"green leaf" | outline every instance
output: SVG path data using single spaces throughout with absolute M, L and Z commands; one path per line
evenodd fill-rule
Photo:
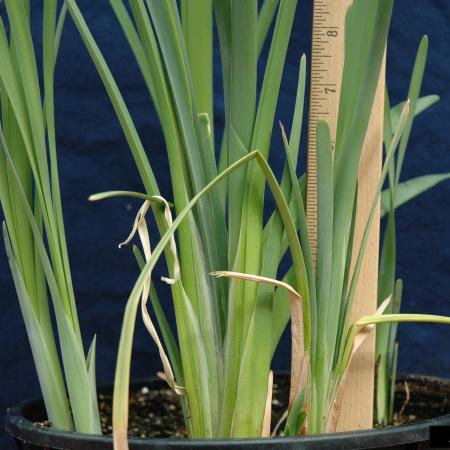
M 149 63 L 148 56 L 138 33 L 122 0 L 109 0 L 110 3 L 123 31 L 137 62 L 143 76 L 156 108 L 159 113 L 160 109 L 158 98 L 158 93 L 156 92 L 154 80 L 152 74 L 152 69 Z
M 319 121 L 316 128 L 317 170 L 317 205 L 318 209 L 317 226 L 317 266 L 316 271 L 317 305 L 317 327 L 314 331 L 318 342 L 317 346 L 312 348 L 312 354 L 315 355 L 315 360 L 312 364 L 323 368 L 317 370 L 320 375 L 328 372 L 330 363 L 327 359 L 327 346 L 319 342 L 326 342 L 327 336 L 328 315 L 331 303 L 337 301 L 333 298 L 334 294 L 331 290 L 332 255 L 333 241 L 333 156 L 330 129 L 325 121 Z M 316 381 L 319 386 L 324 384 L 319 374 Z M 323 393 L 324 389 L 318 392 Z
M 54 235 L 58 237 L 59 243 L 54 245 L 58 250 L 52 252 L 52 259 L 56 273 L 58 273 L 59 265 L 61 265 L 61 271 L 58 276 L 62 285 L 63 299 L 66 297 L 71 309 L 72 319 L 74 323 L 76 333 L 80 336 L 80 331 L 76 311 L 76 307 L 66 241 L 59 180 L 57 155 L 54 104 L 54 71 L 58 45 L 56 38 L 58 33 L 56 20 L 57 18 L 57 0 L 48 0 L 44 1 L 43 48 L 44 97 L 45 122 L 47 127 L 47 138 L 50 158 L 50 182 L 52 198 L 47 201 L 53 206 L 48 209 L 54 212 L 55 228 Z M 61 15 L 60 20 L 64 20 L 65 12 L 63 8 Z M 50 216 L 49 223 L 53 219 Z M 50 244 L 50 251 L 52 248 L 52 244 Z
M 395 390 L 397 378 L 398 354 L 398 343 L 395 343 L 394 348 L 393 354 L 392 369 L 390 374 L 391 378 L 390 381 L 389 402 L 388 419 L 388 423 L 392 423 L 394 416 L 394 408 Z
M 96 334 L 94 337 L 89 348 L 88 353 L 86 359 L 86 364 L 90 385 L 90 391 L 92 396 L 92 400 L 93 404 L 97 404 L 97 397 L 96 392 L 97 394 L 96 373 Z
M 287 419 L 286 425 L 284 431 L 284 436 L 293 437 L 299 435 L 302 427 L 306 418 L 306 413 L 302 410 L 304 406 L 305 392 L 303 389 L 297 396 L 289 412 Z
M 306 218 L 303 197 L 306 181 L 306 177 L 302 176 L 301 183 L 297 180 L 296 171 L 296 167 L 298 162 L 299 148 L 303 115 L 306 82 L 306 58 L 304 54 L 301 59 L 297 92 L 296 101 L 289 142 L 288 143 L 282 126 L 283 146 L 287 157 L 280 186 L 284 196 L 288 201 L 290 210 L 295 223 L 299 222 L 300 234 L 300 239 L 307 263 L 310 258 L 310 250 L 309 241 L 306 224 Z M 263 237 L 264 246 L 263 251 L 263 258 L 261 274 L 270 278 L 275 278 L 278 266 L 281 259 L 287 249 L 286 241 L 281 219 L 277 210 L 275 210 L 264 228 Z M 275 315 L 279 303 L 273 305 Z M 265 290 L 269 289 L 269 286 L 259 286 Z M 298 197 L 297 189 L 301 190 Z
M 378 279 L 378 297 L 377 302 L 379 307 L 385 299 L 392 295 L 395 297 L 394 287 L 396 275 L 396 224 L 392 184 L 390 184 L 391 194 L 390 199 L 390 210 L 387 227 L 384 235 L 380 260 Z M 389 366 L 390 362 L 389 353 L 389 338 L 393 324 L 383 324 L 378 327 L 376 334 L 376 356 L 377 360 L 376 369 L 376 407 L 377 419 L 379 423 L 388 423 L 388 407 L 387 402 L 389 390 Z M 386 308 L 385 312 L 393 312 L 393 301 Z
M 271 355 L 269 327 L 271 326 L 271 317 L 268 303 L 258 301 L 250 322 L 248 329 L 246 344 L 243 351 L 236 396 L 236 404 L 233 415 L 234 419 L 232 430 L 232 436 L 239 437 L 260 433 L 263 419 L 260 406 L 264 404 L 267 391 L 267 382 Z M 285 199 L 273 173 L 263 156 L 257 152 L 256 159 L 265 177 L 273 195 L 283 223 L 289 243 L 296 279 L 296 291 L 306 293 L 302 298 L 302 307 L 306 318 L 304 326 L 305 341 L 309 344 L 310 340 L 311 326 L 308 320 L 311 309 L 310 304 L 307 273 L 300 243 L 296 232 L 296 228 Z M 236 316 L 236 320 L 243 319 Z
M 266 42 L 267 35 L 274 18 L 277 8 L 279 4 L 280 0 L 265 0 L 259 12 L 258 17 L 257 47 L 258 55 L 261 53 L 265 40 Z
M 128 402 L 128 394 L 130 373 L 132 342 L 138 305 L 140 301 L 140 297 L 145 281 L 153 269 L 162 253 L 171 240 L 174 233 L 198 201 L 231 172 L 249 160 L 256 157 L 257 152 L 253 152 L 240 160 L 219 175 L 196 195 L 192 198 L 188 204 L 178 215 L 172 225 L 168 227 L 158 244 L 153 250 L 151 257 L 144 267 L 131 293 L 127 303 L 124 315 L 119 346 L 114 388 L 113 419 L 114 441 L 118 449 L 127 441 Z M 205 382 L 199 383 L 198 366 L 193 375 L 194 368 L 190 359 L 190 351 L 198 350 L 198 348 L 192 349 L 184 346 L 181 350 L 182 359 L 184 351 L 183 370 L 186 387 L 192 399 L 192 404 L 189 398 L 189 408 L 191 408 L 193 433 L 201 435 L 212 432 L 211 426 L 206 430 L 201 430 L 203 413 L 198 409 L 205 405 L 204 395 L 198 398 L 194 396 L 196 383 L 201 388 L 205 387 L 207 378 L 200 378 Z M 181 321 L 177 322 L 179 333 L 184 333 L 180 338 L 180 345 L 186 345 L 188 325 L 183 322 L 189 319 L 191 324 L 195 323 L 189 305 L 187 315 L 181 314 L 176 316 Z M 175 306 L 182 309 L 186 299 L 184 294 L 174 296 Z M 174 285 L 174 290 L 183 289 L 179 282 Z M 194 392 L 189 392 L 192 385 Z M 209 413 L 207 407 L 204 413 Z M 196 355 L 201 356 L 200 351 Z M 198 336 L 195 332 L 193 337 Z
M 101 429 L 96 396 L 91 390 L 91 385 L 87 371 L 86 361 L 83 352 L 81 337 L 73 322 L 70 312 L 65 310 L 57 280 L 47 253 L 43 239 L 39 231 L 39 227 L 30 208 L 16 171 L 12 163 L 11 157 L 2 133 L 0 130 L 0 143 L 13 175 L 18 194 L 18 200 L 25 210 L 34 235 L 37 252 L 44 270 L 53 302 L 57 324 L 65 375 L 75 424 L 76 431 L 97 434 L 101 434 Z
M 49 336 L 40 323 L 32 307 L 32 303 L 26 288 L 23 277 L 14 256 L 5 222 L 3 222 L 3 233 L 8 261 L 10 266 L 18 297 L 21 310 L 28 336 L 46 408 L 47 414 L 49 419 L 56 428 L 63 430 L 72 430 L 72 419 L 61 370 L 60 367 L 55 343 L 53 335 Z
M 317 200 L 318 212 L 317 267 L 317 271 L 316 275 L 317 283 L 318 313 L 319 317 L 326 317 L 326 312 L 328 305 L 331 300 L 331 276 L 332 254 L 333 226 L 333 159 L 331 137 L 329 126 L 324 120 L 317 123 L 317 135 L 316 139 L 317 143 L 317 182 L 318 198 Z M 322 324 L 323 327 L 326 323 L 326 319 Z
M 417 314 L 384 314 L 386 315 L 372 316 L 364 316 L 356 322 L 356 326 L 360 327 L 371 324 L 392 323 L 414 322 L 423 323 L 432 323 L 445 324 L 450 325 L 450 317 L 446 316 L 439 315 Z
M 158 186 L 137 131 L 117 85 L 75 1 L 71 0 L 66 0 L 70 13 L 91 56 L 108 93 L 131 150 L 147 193 L 151 195 L 159 195 Z M 162 125 L 165 133 L 171 166 L 175 199 L 178 208 L 184 207 L 187 200 L 187 186 L 177 181 L 184 180 L 185 175 L 184 158 L 180 154 L 180 136 L 169 94 L 168 88 L 152 27 L 142 23 L 140 28 L 149 57 L 151 57 L 149 67 L 154 70 L 151 74 L 151 82 L 158 97 L 156 103 L 160 108 Z M 187 225 L 181 227 L 180 247 L 182 255 L 192 255 L 192 232 Z M 197 265 L 197 261 L 187 261 L 183 266 L 183 278 L 189 294 L 195 289 L 195 280 L 190 270 Z M 164 229 L 165 224 L 164 215 L 156 209 L 156 221 L 160 230 Z M 144 7 L 142 1 L 137 1 L 133 4 L 137 13 Z M 120 9 L 119 0 L 112 0 L 123 20 L 123 13 Z M 137 19 L 145 20 L 145 15 L 136 14 Z M 171 255 L 166 253 L 166 257 L 170 266 Z M 214 250 L 215 246 L 211 245 L 207 248 Z M 219 232 L 216 238 L 219 239 Z
M 252 135 L 255 119 L 257 86 L 257 2 L 247 1 L 231 0 L 231 34 L 229 86 L 229 96 L 225 98 L 226 118 L 226 128 L 228 164 L 233 163 L 252 150 Z M 228 257 L 230 265 L 235 261 L 240 233 L 247 167 L 244 167 L 230 176 L 228 189 L 229 241 Z M 241 36 L 245 36 L 246 45 L 242 45 Z
M 393 298 L 392 305 L 392 314 L 399 314 L 401 306 L 403 291 L 403 282 L 401 279 L 397 279 L 395 285 Z M 393 361 L 393 352 L 396 340 L 398 324 L 394 322 L 390 328 L 389 340 L 388 349 L 389 363 L 391 368 Z
M 248 166 L 244 192 L 242 213 L 236 259 L 228 262 L 234 271 L 252 274 L 259 274 L 261 270 L 263 234 L 263 203 L 265 184 L 265 177 L 269 172 L 263 174 L 259 169 L 265 165 L 269 149 L 273 123 L 285 57 L 297 2 L 293 0 L 283 0 L 280 4 L 257 111 L 251 145 L 251 149 L 259 149 L 257 163 L 252 163 Z M 224 404 L 222 411 L 221 435 L 229 435 L 232 429 L 234 437 L 252 434 L 262 425 L 261 413 L 252 416 L 256 404 L 261 404 L 267 390 L 267 367 L 261 367 L 260 374 L 262 382 L 254 382 L 254 372 L 240 369 L 244 346 L 254 310 L 259 308 L 257 300 L 258 285 L 234 280 L 230 283 L 230 293 L 227 335 L 225 350 L 225 373 Z M 246 398 L 252 399 L 252 404 L 241 403 L 237 390 L 237 377 L 239 373 L 239 385 Z M 309 298 L 306 292 L 307 311 L 309 315 Z M 306 276 L 299 283 L 307 286 Z M 261 308 L 264 317 L 265 303 Z M 300 268 L 304 258 L 297 264 Z M 269 347 L 267 346 L 267 356 L 269 356 Z M 253 391 L 255 395 L 247 395 Z M 258 354 L 258 359 L 264 359 Z
M 66 315 L 57 313 L 58 319 L 60 345 L 62 350 L 62 356 L 70 400 L 71 407 L 73 412 L 75 425 L 77 431 L 93 434 L 102 434 L 101 430 L 96 393 L 93 389 L 93 380 L 92 363 L 91 366 L 91 373 L 88 373 L 85 357 L 82 351 L 82 348 L 70 322 Z M 58 303 L 57 298 L 54 303 Z
M 213 23 L 212 0 L 197 0 L 193 2 L 188 0 L 182 0 L 181 4 L 182 14 L 182 25 L 191 76 L 192 78 L 193 90 L 196 101 L 197 109 L 200 113 L 206 113 L 210 119 L 212 126 L 214 122 L 213 117 Z
M 393 0 L 382 0 L 375 2 L 364 0 L 355 0 L 346 15 L 345 33 L 345 56 L 340 99 L 333 168 L 334 194 L 333 238 L 332 253 L 331 293 L 343 292 L 346 262 L 350 256 L 346 253 L 349 247 L 349 238 L 351 231 L 360 157 L 369 121 L 384 55 L 393 4 Z M 333 361 L 339 352 L 337 339 L 341 334 L 339 327 L 342 307 L 349 311 L 351 302 L 347 305 L 346 295 L 330 303 L 327 314 L 327 336 L 326 347 L 329 360 Z M 310 432 L 320 431 L 323 427 L 320 409 L 312 420 L 314 425 Z
M 114 198 L 119 197 L 128 197 L 140 199 L 149 201 L 153 204 L 162 206 L 166 204 L 161 198 L 155 197 L 151 195 L 137 192 L 129 191 L 110 191 L 106 192 L 89 195 L 89 201 L 98 201 L 106 199 Z M 174 206 L 173 205 L 169 203 L 170 206 Z
M 450 317 L 448 316 L 421 314 L 383 314 L 381 315 L 371 315 L 363 316 L 352 325 L 348 331 L 346 342 L 346 348 L 341 361 L 341 365 L 339 369 L 339 375 L 342 376 L 347 367 L 353 344 L 354 338 L 359 329 L 368 325 L 375 325 L 391 323 L 405 323 L 409 322 L 424 323 L 433 323 L 450 325 Z
M 409 111 L 407 105 L 405 105 L 400 119 L 392 140 L 391 145 L 386 154 L 386 158 L 382 170 L 368 219 L 366 223 L 359 250 L 358 251 L 353 275 L 351 280 L 347 303 L 347 311 L 351 310 L 352 302 L 356 292 L 356 288 L 368 239 L 370 231 L 377 207 L 379 198 L 381 194 L 381 189 L 386 178 L 389 167 L 390 160 L 393 156 L 403 134 L 408 118 Z
M 378 307 L 389 296 L 393 295 L 395 300 L 395 291 L 394 291 L 396 272 L 396 261 L 397 249 L 395 219 L 395 213 L 392 196 L 391 195 L 390 211 L 387 225 L 383 240 L 378 277 Z M 376 342 L 377 374 L 376 381 L 377 385 L 376 394 L 376 402 L 377 419 L 379 423 L 388 423 L 388 411 L 386 402 L 388 398 L 389 386 L 389 366 L 390 362 L 389 353 L 389 338 L 393 324 L 383 324 L 378 327 L 376 334 Z M 393 312 L 393 301 L 387 307 L 385 312 Z
M 56 59 L 57 54 L 58 56 L 60 45 L 61 39 L 67 13 L 67 5 L 63 4 L 60 11 L 56 28 L 55 35 L 55 61 Z
M 172 96 L 173 108 L 176 114 L 183 150 L 183 154 L 189 168 L 190 180 L 193 192 L 199 192 L 207 183 L 215 177 L 217 169 L 214 153 L 210 145 L 205 145 L 205 141 L 199 139 L 198 109 L 193 91 L 187 53 L 176 3 L 170 0 L 163 0 L 159 2 L 146 2 L 150 12 L 166 70 L 168 83 Z M 203 246 L 202 250 L 196 249 L 197 252 L 203 251 L 206 256 L 206 265 L 208 272 L 218 267 L 223 267 L 228 263 L 225 249 L 226 243 L 226 232 L 224 218 L 224 211 L 220 210 L 219 191 L 213 191 L 201 201 L 197 205 L 193 212 L 197 219 L 195 224 L 198 228 Z M 189 298 L 194 301 L 194 296 L 192 290 L 188 289 L 188 280 L 185 275 L 183 278 Z M 212 319 L 219 324 L 219 330 L 223 325 L 223 319 L 219 312 L 218 317 Z M 195 236 L 191 236 L 191 240 L 196 240 Z M 217 305 L 218 301 L 212 302 Z
M 414 117 L 416 117 L 420 114 L 425 111 L 439 101 L 441 98 L 437 95 L 427 95 L 417 99 L 416 108 L 414 113 Z M 396 105 L 390 110 L 390 116 L 393 130 L 397 125 L 401 112 L 405 102 L 401 102 Z
M 95 41 L 75 1 L 73 0 L 65 0 L 67 6 L 74 22 L 97 69 L 109 96 L 135 160 L 139 172 L 147 192 L 154 195 L 159 193 L 156 180 L 147 158 L 146 154 L 132 119 L 121 94 L 108 66 Z
M 418 100 L 422 84 L 426 63 L 428 51 L 428 36 L 423 36 L 418 49 L 409 87 L 408 96 L 410 103 L 410 114 L 405 127 L 405 131 L 400 143 L 396 171 L 396 185 L 399 182 L 404 159 L 410 136 L 414 120 Z
M 446 173 L 426 175 L 417 177 L 398 184 L 395 189 L 395 208 L 397 208 L 408 202 L 416 197 L 450 178 L 450 172 Z M 389 210 L 389 193 L 387 189 L 382 192 L 381 203 L 381 216 L 384 217 Z
M 254 151 L 232 165 L 218 176 L 193 197 L 185 208 L 180 213 L 170 227 L 166 231 L 153 251 L 152 255 L 142 271 L 131 293 L 125 310 L 119 346 L 118 363 L 116 371 L 113 420 L 116 440 L 121 443 L 126 437 L 128 393 L 130 367 L 131 349 L 137 310 L 139 304 L 141 292 L 146 279 L 153 269 L 158 259 L 172 238 L 173 234 L 195 205 L 210 190 L 234 170 L 253 159 L 257 160 L 265 174 L 278 206 L 280 210 L 293 253 L 293 259 L 296 265 L 296 273 L 301 273 L 298 261 L 301 252 L 294 224 L 290 218 L 289 211 L 275 178 L 267 164 L 258 151 Z M 181 353 L 182 357 L 189 358 L 189 351 L 182 348 Z M 185 369 L 185 360 L 183 360 L 183 366 L 186 385 L 188 373 Z M 180 344 L 187 341 L 180 337 Z M 200 397 L 195 401 L 201 401 Z M 187 358 L 186 363 L 190 363 Z M 199 415 L 196 420 L 200 419 Z

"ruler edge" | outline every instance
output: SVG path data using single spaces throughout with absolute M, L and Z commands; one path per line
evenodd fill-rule
M 341 412 L 336 431 L 348 431 L 371 428 L 373 427 L 374 386 L 375 378 L 375 332 L 361 350 L 363 356 L 354 359 L 358 361 L 365 356 L 370 367 L 363 372 L 367 382 L 359 383 L 352 383 L 353 372 L 350 368 L 343 399 Z M 318 214 L 317 169 L 316 138 L 317 121 L 321 119 L 320 114 L 315 115 L 311 108 L 313 98 L 314 76 L 313 77 L 315 44 L 317 24 L 316 20 L 317 6 L 332 6 L 337 1 L 346 1 L 345 11 L 354 2 L 343 0 L 313 0 L 313 8 L 311 54 L 310 100 L 308 115 L 307 178 L 306 208 L 307 226 L 310 239 L 312 255 L 314 268 L 316 266 L 317 254 L 317 228 Z M 373 112 L 378 96 L 382 96 L 382 102 L 384 102 L 385 59 L 380 74 L 380 78 L 374 99 Z M 374 278 L 378 280 L 379 236 L 379 223 L 378 229 L 372 239 L 376 239 L 374 245 L 377 249 L 372 256 L 374 263 L 371 267 L 376 267 Z M 342 21 L 339 25 L 338 29 L 342 30 L 342 68 L 344 63 L 345 28 L 345 13 Z M 376 129 L 378 125 L 373 126 L 371 115 L 362 152 L 366 149 L 366 141 L 372 127 Z M 342 73 L 338 82 L 339 94 L 336 101 L 336 123 L 339 106 Z M 376 288 L 375 293 L 371 293 L 371 305 L 375 311 L 377 304 Z M 381 115 L 381 139 L 378 158 L 382 162 L 382 128 L 383 120 Z M 361 301 L 360 294 L 355 299 L 355 306 Z M 370 266 L 365 255 L 365 264 Z M 366 395 L 369 386 L 371 395 Z M 313 181 L 313 192 L 309 189 Z M 375 219 L 379 221 L 379 211 Z M 371 235 L 373 234 L 375 224 L 373 224 Z M 372 313 L 370 306 L 367 312 Z M 365 420 L 361 419 L 365 413 Z M 355 311 L 356 307 L 354 307 L 351 314 Z M 315 119 L 314 127 L 311 125 Z M 354 259 L 355 249 L 352 257 Z

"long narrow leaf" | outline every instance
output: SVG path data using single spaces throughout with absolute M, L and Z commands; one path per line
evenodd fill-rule
M 441 174 L 435 174 L 420 176 L 400 183 L 396 186 L 395 201 L 395 208 L 397 208 L 408 202 L 421 194 L 436 186 L 442 182 L 450 179 L 450 173 L 445 173 Z M 381 217 L 385 216 L 389 211 L 389 192 L 386 190 L 382 192 L 381 203 Z
M 28 294 L 23 278 L 14 256 L 5 223 L 3 223 L 3 232 L 7 255 L 17 292 L 22 313 L 29 338 L 30 343 L 49 420 L 51 421 L 53 426 L 63 430 L 68 430 L 72 429 L 72 419 L 63 380 L 62 374 L 60 368 L 54 339 L 49 340 L 45 335 L 33 309 Z
M 425 111 L 439 101 L 440 97 L 437 95 L 429 95 L 427 96 L 421 97 L 417 99 L 416 107 L 414 117 L 416 117 L 420 114 Z M 397 125 L 402 109 L 404 105 L 404 101 L 399 103 L 390 109 L 390 115 L 392 124 L 392 128 L 395 129 Z
M 410 86 L 408 93 L 408 98 L 411 103 L 411 112 L 406 125 L 404 134 L 400 143 L 397 166 L 396 169 L 396 183 L 400 182 L 399 181 L 404 159 L 410 136 L 412 128 L 418 99 L 420 94 L 426 63 L 428 51 L 428 37 L 424 36 L 421 41 L 418 49 L 411 79 Z
M 101 434 L 99 414 L 95 396 L 92 392 L 82 347 L 82 343 L 76 329 L 73 324 L 71 316 L 64 309 L 58 284 L 54 273 L 37 223 L 29 206 L 14 167 L 2 133 L 0 130 L 0 141 L 2 149 L 10 166 L 19 194 L 19 199 L 27 214 L 29 222 L 33 232 L 40 261 L 45 272 L 55 311 L 64 366 L 68 390 L 75 423 L 76 431 Z

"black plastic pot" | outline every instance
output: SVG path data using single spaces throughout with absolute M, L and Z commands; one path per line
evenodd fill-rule
M 272 449 L 289 450 L 357 450 L 367 449 L 416 450 L 424 450 L 429 448 L 429 432 L 430 426 L 450 426 L 450 414 L 438 418 L 419 422 L 409 425 L 345 433 L 339 433 L 293 438 L 254 439 L 234 440 L 200 440 L 146 439 L 132 438 L 129 442 L 130 450 L 153 450 L 210 449 L 219 450 L 223 449 L 266 450 Z M 78 433 L 62 432 L 47 428 L 36 427 L 33 422 L 40 421 L 46 416 L 42 399 L 24 401 L 8 410 L 6 420 L 6 429 L 16 441 L 18 449 L 25 450 L 111 450 L 113 446 L 111 437 L 86 435 Z M 152 380 L 144 383 L 151 388 L 161 385 L 161 380 Z M 106 393 L 111 390 L 109 386 L 99 390 Z M 135 388 L 143 386 L 144 382 L 134 383 Z M 437 379 L 429 377 L 430 381 Z

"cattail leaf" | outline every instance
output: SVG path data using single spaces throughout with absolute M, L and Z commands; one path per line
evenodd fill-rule
M 277 8 L 279 4 L 280 0 L 265 0 L 260 9 L 258 14 L 257 33 L 257 46 L 258 56 L 261 52 L 264 44 L 267 38 L 268 33 L 271 25 L 273 21 Z
M 440 174 L 433 174 L 416 177 L 400 183 L 395 187 L 395 208 L 399 207 L 425 192 L 450 178 L 450 173 L 444 173 Z M 389 191 L 385 189 L 382 193 L 381 202 L 381 217 L 385 216 L 389 211 Z
M 22 314 L 25 324 L 43 396 L 48 417 L 54 427 L 64 430 L 71 430 L 73 426 L 71 414 L 57 353 L 56 346 L 53 336 L 49 337 L 47 333 L 43 329 L 33 309 L 22 274 L 16 261 L 13 252 L 6 225 L 7 224 L 3 223 L 3 232 L 6 250 L 7 255 L 17 293 Z
M 414 114 L 414 117 L 416 117 L 420 114 L 425 111 L 439 101 L 440 97 L 437 95 L 426 95 L 428 96 L 419 97 L 417 100 L 416 106 Z M 392 129 L 395 129 L 398 123 L 402 109 L 404 105 L 404 102 L 401 102 L 396 105 L 390 109 L 390 118 L 392 125 Z
M 428 38 L 426 35 L 422 37 L 417 53 L 411 78 L 408 94 L 408 98 L 410 102 L 410 112 L 400 144 L 396 168 L 396 184 L 399 182 L 404 159 L 410 136 L 414 120 L 418 98 L 419 98 L 428 54 Z
M 3 151 L 10 166 L 19 195 L 18 198 L 27 214 L 30 225 L 34 235 L 37 250 L 48 284 L 53 301 L 59 336 L 65 375 L 74 419 L 76 431 L 97 434 L 101 433 L 100 421 L 96 400 L 96 396 L 92 393 L 82 346 L 81 337 L 78 330 L 74 326 L 71 313 L 64 309 L 64 304 L 61 297 L 60 289 L 44 244 L 38 225 L 28 204 L 26 198 L 14 167 L 2 132 L 0 132 L 0 140 Z
M 356 290 L 357 283 L 359 276 L 370 230 L 381 193 L 381 189 L 386 178 L 389 167 L 389 163 L 399 143 L 406 124 L 409 112 L 409 101 L 404 106 L 401 118 L 395 131 L 391 146 L 388 150 L 386 155 L 386 159 L 383 166 L 379 182 L 375 192 L 375 196 L 364 231 L 355 266 L 354 272 L 351 280 L 348 298 L 348 311 L 350 311 L 352 303 Z
M 283 434 L 290 437 L 299 436 L 300 432 L 306 418 L 306 413 L 302 410 L 304 406 L 305 396 L 305 391 L 301 390 L 297 395 L 290 411 L 288 415 L 287 420 Z

